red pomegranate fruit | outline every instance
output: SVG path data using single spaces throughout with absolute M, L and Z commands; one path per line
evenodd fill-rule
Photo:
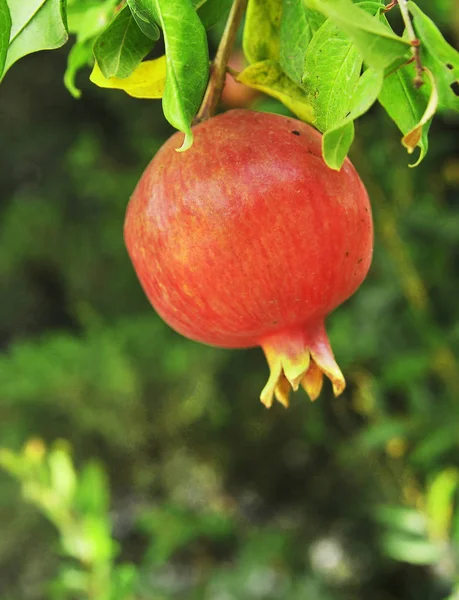
M 261 394 L 261 401 L 269 408 L 275 399 L 288 407 L 289 391 L 302 386 L 313 401 L 320 393 L 324 374 L 331 380 L 335 396 L 344 390 L 345 380 L 336 362 L 326 334 L 324 321 L 328 314 L 356 291 L 366 276 L 372 257 L 373 231 L 370 205 L 364 185 L 348 159 L 339 172 L 327 168 L 321 154 L 321 135 L 311 126 L 291 118 L 246 110 L 233 110 L 200 123 L 193 128 L 194 144 L 187 152 L 177 152 L 184 134 L 176 133 L 161 148 L 143 174 L 130 200 L 125 221 L 125 242 L 136 272 L 148 298 L 158 313 L 173 329 L 187 337 L 211 345 L 229 348 L 263 347 L 270 369 L 270 377 Z
M 228 108 L 248 108 L 260 94 L 258 91 L 243 84 L 238 82 L 233 75 L 226 73 L 225 84 L 221 96 L 221 103 Z M 237 72 L 241 72 L 248 64 L 242 51 L 239 49 L 233 52 L 228 62 L 228 66 Z

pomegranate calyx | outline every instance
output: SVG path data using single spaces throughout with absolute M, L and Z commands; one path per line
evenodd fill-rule
M 334 357 L 323 323 L 310 327 L 306 327 L 300 330 L 280 332 L 263 341 L 262 345 L 270 370 L 270 376 L 260 396 L 260 400 L 267 408 L 271 407 L 275 399 L 285 407 L 289 407 L 289 397 L 291 389 L 297 391 L 300 384 L 313 402 L 319 395 L 322 389 L 324 373 L 331 381 L 335 397 L 339 395 L 345 390 L 345 379 Z

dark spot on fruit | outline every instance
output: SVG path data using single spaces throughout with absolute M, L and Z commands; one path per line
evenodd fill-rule
M 357 264 L 360 264 L 363 260 L 363 258 L 359 258 L 357 262 Z
M 349 255 L 349 251 L 346 251 L 345 256 L 348 257 Z
M 275 325 L 279 322 L 277 320 L 273 320 L 272 323 L 272 325 Z
M 292 130 L 291 133 L 295 135 L 300 136 L 300 132 L 297 130 Z
M 457 82 L 453 82 L 450 86 L 453 92 L 456 96 L 459 96 L 459 83 Z
M 454 68 L 454 67 L 451 63 L 447 63 L 446 66 L 448 69 L 453 70 Z

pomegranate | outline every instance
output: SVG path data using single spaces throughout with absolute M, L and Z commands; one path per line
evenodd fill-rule
M 331 381 L 336 396 L 344 390 L 345 380 L 336 362 L 326 334 L 324 321 L 327 315 L 355 292 L 365 278 L 371 262 L 373 234 L 370 206 L 366 191 L 350 161 L 346 160 L 340 172 L 329 169 L 321 157 L 321 134 L 309 125 L 291 118 L 246 110 L 232 110 L 194 126 L 194 144 L 188 151 L 179 154 L 182 134 L 176 133 L 161 148 L 143 174 L 130 200 L 125 221 L 125 241 L 135 269 L 147 296 L 159 315 L 174 329 L 188 338 L 212 345 L 229 348 L 263 347 L 270 369 L 270 377 L 261 394 L 261 401 L 269 408 L 274 398 L 287 407 L 290 388 L 297 390 L 300 384 L 312 400 L 320 394 L 324 373 Z
M 224 106 L 228 108 L 248 108 L 252 103 L 260 94 L 258 91 L 243 84 L 238 82 L 233 76 L 227 73 L 224 86 L 221 97 L 221 101 Z M 235 50 L 232 54 L 227 65 L 237 72 L 241 72 L 248 64 L 241 50 Z

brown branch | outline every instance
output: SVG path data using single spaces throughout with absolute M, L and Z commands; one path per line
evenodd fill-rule
M 397 0 L 393 0 L 386 5 L 382 12 L 384 13 L 388 12 L 398 4 Z
M 248 0 L 234 0 L 215 58 L 211 66 L 211 71 L 209 81 L 204 98 L 196 118 L 194 122 L 199 122 L 209 118 L 215 114 L 221 95 L 224 86 L 228 62 L 243 15 L 247 6 Z
M 415 65 L 416 75 L 414 81 L 415 88 L 421 87 L 424 83 L 423 74 L 424 69 L 421 61 L 420 52 L 420 40 L 417 38 L 409 12 L 407 0 L 396 0 L 402 16 L 411 45 L 411 49 Z

